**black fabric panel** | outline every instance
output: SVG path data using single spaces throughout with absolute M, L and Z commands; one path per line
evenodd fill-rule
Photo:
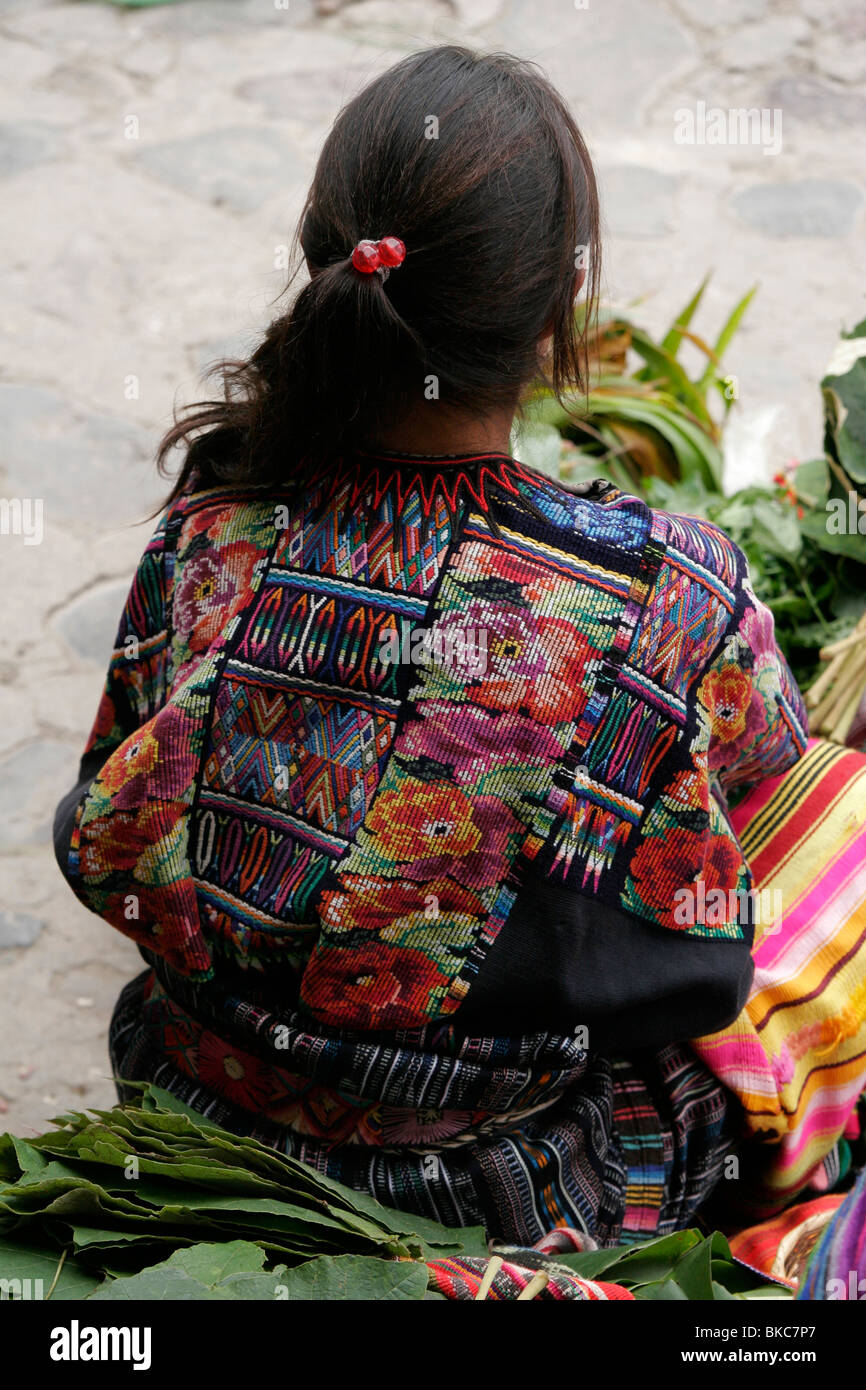
M 453 1022 L 468 1035 L 513 1035 L 539 1029 L 572 1032 L 581 1024 L 589 1028 L 589 1049 L 614 1054 L 639 1048 L 656 1048 L 709 1033 L 730 1024 L 745 1005 L 753 975 L 750 941 L 715 940 L 692 937 L 646 923 L 628 912 L 531 876 L 521 888 L 512 910 Z

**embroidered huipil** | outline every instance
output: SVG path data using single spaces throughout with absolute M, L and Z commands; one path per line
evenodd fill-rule
M 227 1127 L 248 1132 L 393 1205 L 525 1241 L 566 1223 L 613 1241 L 684 1225 L 715 1181 L 730 1140 L 725 1094 L 685 1043 L 734 1019 L 750 986 L 749 873 L 727 815 L 731 789 L 788 766 L 806 746 L 802 699 L 774 645 L 772 617 L 751 592 L 743 554 L 711 523 L 656 512 L 604 482 L 573 492 L 498 453 L 437 460 L 360 453 L 336 462 L 318 482 L 296 475 L 281 491 L 199 490 L 177 500 L 158 527 L 133 582 L 78 784 L 57 809 L 57 857 L 81 901 L 138 943 L 148 969 L 123 992 L 110 1031 L 117 1076 L 154 1080 Z

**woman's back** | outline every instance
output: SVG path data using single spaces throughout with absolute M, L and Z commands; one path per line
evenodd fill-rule
M 420 1114 L 453 1144 L 548 1106 L 583 1082 L 588 1050 L 662 1047 L 732 1020 L 750 982 L 750 926 L 726 909 L 718 925 L 676 921 L 677 892 L 696 883 L 735 893 L 751 882 L 710 777 L 781 766 L 798 751 L 798 699 L 774 653 L 759 646 L 766 615 L 745 587 L 742 556 L 713 526 L 659 514 L 603 483 L 580 497 L 503 457 L 443 462 L 365 456 L 334 470 L 318 492 L 194 492 L 173 506 L 144 557 L 127 606 L 85 770 L 90 790 L 74 789 L 58 837 L 71 840 L 70 879 L 87 904 L 137 941 L 155 974 L 114 1028 L 119 1074 L 157 1079 L 207 1109 L 208 1095 L 304 1146 L 363 1145 L 379 1151 L 425 1137 Z M 721 679 L 755 729 L 732 740 L 716 689 Z M 359 479 L 370 507 L 352 501 Z

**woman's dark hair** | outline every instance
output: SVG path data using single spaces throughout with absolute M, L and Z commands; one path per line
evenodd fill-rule
M 375 437 L 378 425 L 398 417 L 436 390 L 443 405 L 475 409 L 480 414 L 517 403 L 521 390 L 538 372 L 538 340 L 552 334 L 549 377 L 556 392 L 585 385 L 584 341 L 572 311 L 579 271 L 587 266 L 587 305 L 596 305 L 600 255 L 597 185 L 586 146 L 564 102 L 536 67 L 507 55 L 477 55 L 463 48 L 443 45 L 407 57 L 372 82 L 340 112 L 321 153 L 296 237 L 312 276 L 286 313 L 275 319 L 249 361 L 221 363 L 223 398 L 190 406 L 164 437 L 157 456 L 161 471 L 174 445 L 189 446 L 170 498 L 195 485 L 281 482 L 295 461 L 314 465 Z M 350 257 L 358 240 L 398 236 L 406 244 L 406 261 L 387 276 L 358 273 Z

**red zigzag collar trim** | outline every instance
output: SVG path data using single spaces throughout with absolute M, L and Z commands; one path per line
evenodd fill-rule
M 461 503 L 470 502 L 483 513 L 488 514 L 492 492 L 505 492 L 519 497 L 518 479 L 530 483 L 538 480 L 518 460 L 504 453 L 492 452 L 434 456 L 418 456 L 359 450 L 334 461 L 323 478 L 321 474 L 314 481 L 326 483 L 322 501 L 327 502 L 349 485 L 349 492 L 341 506 L 349 511 L 367 497 L 372 508 L 377 508 L 390 492 L 393 498 L 396 516 L 400 517 L 411 495 L 419 498 L 423 517 L 429 518 L 440 497 L 453 520 Z

